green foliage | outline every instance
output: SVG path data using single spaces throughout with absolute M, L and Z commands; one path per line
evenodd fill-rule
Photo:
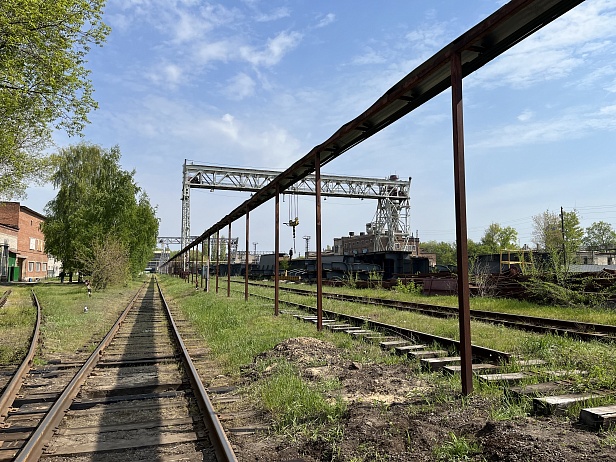
M 59 189 L 56 197 L 46 205 L 47 220 L 43 224 L 47 251 L 61 260 L 65 271 L 93 271 L 94 248 L 104 248 L 106 243 L 114 242 L 128 251 L 127 271 L 136 274 L 144 268 L 155 246 L 158 232 L 158 221 L 146 195 L 135 184 L 133 178 L 134 172 L 125 172 L 119 168 L 120 152 L 118 146 L 106 151 L 98 146 L 83 143 L 63 149 L 55 159 L 57 167 L 52 178 L 55 187 Z
M 522 283 L 527 290 L 529 295 L 532 300 L 548 305 L 568 306 L 585 305 L 593 304 L 594 298 L 580 293 L 565 287 L 564 286 L 535 278 L 532 278 L 527 282 Z
M 616 248 L 616 234 L 611 225 L 602 221 L 595 222 L 586 228 L 584 237 L 583 238 L 583 243 L 588 249 L 597 250 L 605 250 L 613 248 Z
M 413 281 L 410 281 L 406 284 L 401 281 L 403 280 L 398 279 L 395 289 L 398 292 L 406 294 L 412 294 L 418 296 L 422 295 L 423 291 L 422 286 L 423 285 L 417 284 Z
M 421 243 L 421 249 L 422 253 L 432 253 L 436 255 L 436 260 L 437 264 L 444 265 L 455 265 L 457 260 L 456 253 L 456 247 L 455 243 L 440 242 L 434 241 L 429 241 Z
M 505 249 L 512 249 L 517 247 L 518 232 L 514 228 L 510 227 L 503 227 L 497 223 L 491 223 L 485 232 L 481 240 L 481 244 L 486 252 L 487 253 L 497 253 Z
M 434 454 L 437 461 L 450 462 L 470 461 L 473 456 L 481 452 L 481 447 L 478 443 L 467 440 L 464 436 L 456 436 L 453 432 L 449 434 L 449 440 L 434 449 Z
M 84 265 L 84 273 L 89 275 L 93 288 L 98 290 L 105 289 L 109 286 L 117 285 L 127 280 L 129 265 L 129 257 L 128 252 L 124 246 L 119 242 L 108 236 L 101 242 L 95 242 L 92 247 L 92 252 L 82 256 L 78 256 L 78 260 Z
M 576 253 L 582 244 L 584 233 L 583 229 L 580 225 L 580 221 L 576 210 L 569 212 L 564 211 L 560 214 L 547 211 L 533 217 L 533 242 L 538 245 L 541 249 L 549 253 L 551 257 L 551 262 L 554 266 L 553 270 L 559 279 L 568 271 L 568 265 L 574 262 Z
M 7 197 L 21 197 L 29 180 L 44 180 L 48 165 L 41 153 L 50 142 L 50 124 L 55 123 L 56 128 L 64 129 L 70 135 L 79 133 L 88 121 L 87 114 L 97 106 L 92 97 L 93 89 L 88 76 L 90 71 L 85 68 L 86 56 L 92 44 L 101 45 L 109 32 L 109 28 L 102 22 L 104 0 L 3 0 L 0 4 L 0 121 L 0 160 L 0 195 Z

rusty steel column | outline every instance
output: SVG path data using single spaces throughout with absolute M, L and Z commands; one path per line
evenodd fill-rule
M 219 281 L 220 253 L 220 230 L 218 230 L 216 240 L 217 238 L 217 243 L 216 247 L 217 251 L 216 260 L 216 276 L 215 291 L 217 295 L 219 291 Z
M 231 268 L 231 224 L 230 222 L 228 226 L 228 230 L 227 261 L 227 297 L 230 297 L 230 290 Z
M 200 270 L 201 275 L 200 282 L 200 288 L 203 288 L 204 284 L 204 243 L 202 240 L 201 245 L 201 272 Z
M 462 89 L 462 76 L 461 57 L 460 53 L 456 53 L 452 56 L 451 65 L 453 136 L 456 227 L 457 255 L 459 322 L 462 392 L 466 396 L 473 391 L 472 370 L 472 355 L 470 321 L 469 279 L 468 268 L 467 227 L 465 181 L 464 150 L 463 104 Z
M 316 217 L 316 258 L 317 284 L 317 330 L 321 332 L 323 323 L 323 316 L 322 311 L 323 307 L 322 298 L 323 294 L 322 287 L 322 265 L 321 242 L 321 185 L 320 162 L 319 152 L 315 157 L 315 173 Z
M 207 250 L 206 271 L 206 280 L 205 291 L 209 293 L 210 287 L 210 272 L 211 250 L 211 236 L 207 236 Z
M 275 286 L 274 309 L 274 315 L 277 316 L 279 315 L 279 260 L 280 222 L 280 188 L 278 184 L 276 185 L 275 208 L 275 243 L 274 278 Z
M 246 212 L 246 219 L 245 242 L 246 247 L 245 270 L 245 285 L 244 289 L 245 301 L 248 301 L 248 286 L 249 264 L 249 210 L 247 207 Z
M 191 261 L 195 260 L 194 259 L 194 247 L 190 249 L 189 248 L 188 257 L 189 255 L 188 269 L 190 273 L 189 282 L 192 286 L 193 280 L 193 274 L 191 266 Z

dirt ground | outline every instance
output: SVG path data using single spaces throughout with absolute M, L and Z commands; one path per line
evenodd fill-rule
M 284 341 L 255 361 L 281 357 L 295 364 L 307 381 L 315 381 L 322 377 L 337 377 L 343 388 L 332 393 L 348 401 L 347 409 L 336 437 L 324 432 L 308 436 L 303 434 L 287 435 L 264 431 L 251 434 L 231 434 L 229 438 L 240 461 L 355 461 L 433 461 L 437 460 L 504 461 L 616 461 L 615 434 L 593 431 L 563 417 L 525 417 L 507 421 L 496 421 L 489 418 L 494 402 L 487 398 L 473 396 L 463 401 L 459 396 L 442 399 L 443 393 L 421 379 L 406 365 L 360 364 L 344 358 L 344 354 L 332 344 L 311 338 L 297 338 Z M 451 451 L 447 457 L 434 451 L 447 442 L 452 442 L 457 441 L 473 442 L 479 449 L 474 455 L 455 457 Z M 266 369 L 261 374 L 256 366 L 245 370 L 242 379 L 245 385 L 253 382 L 272 372 Z M 252 423 L 266 425 L 272 423 L 266 414 L 251 418 Z

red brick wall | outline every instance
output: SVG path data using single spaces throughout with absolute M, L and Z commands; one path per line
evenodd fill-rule
M 44 220 L 37 214 L 30 211 L 26 208 L 20 207 L 19 219 L 18 252 L 20 257 L 24 259 L 21 269 L 22 279 L 27 280 L 30 278 L 44 278 L 47 273 L 47 268 L 48 258 L 45 250 L 43 233 L 41 229 L 41 225 Z
M 19 223 L 19 216 L 20 204 L 17 202 L 4 202 L 0 204 L 0 223 L 9 226 L 13 227 L 17 227 Z

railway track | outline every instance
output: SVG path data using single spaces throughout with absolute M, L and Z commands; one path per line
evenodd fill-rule
M 596 406 L 596 400 L 608 400 L 612 403 L 615 392 L 610 388 L 597 387 L 582 391 L 578 390 L 573 377 L 587 374 L 580 370 L 553 370 L 550 366 L 544 367 L 546 361 L 538 359 L 523 360 L 505 352 L 472 345 L 473 364 L 471 365 L 473 372 L 479 381 L 502 386 L 505 394 L 516 401 L 525 398 L 532 399 L 532 414 L 537 415 L 561 414 L 568 408 L 574 406 Z M 460 373 L 460 356 L 448 356 L 452 350 L 459 351 L 459 341 L 373 321 L 364 318 L 323 310 L 323 326 L 332 331 L 348 334 L 356 338 L 378 344 L 383 349 L 418 360 L 423 369 L 434 372 L 438 371 L 448 374 Z M 586 407 L 580 410 L 579 421 L 585 425 L 597 429 L 610 427 L 616 424 L 616 405 L 605 405 L 596 407 Z M 280 311 L 303 321 L 317 323 L 317 317 L 313 315 L 316 311 L 314 307 L 280 299 L 281 303 L 294 309 Z M 507 364 L 512 360 L 515 371 L 507 371 Z M 273 298 L 258 294 L 252 294 L 260 298 L 273 301 Z
M 153 278 L 147 287 L 138 293 L 94 352 L 84 361 L 74 359 L 31 371 L 23 379 L 23 384 L 7 413 L 0 435 L 0 460 L 30 461 L 39 460 L 58 461 L 85 460 L 108 461 L 128 460 L 135 461 L 227 461 L 236 459 L 168 308 L 156 282 Z
M 550 333 L 558 335 L 565 335 L 585 340 L 616 341 L 616 326 L 610 325 L 539 317 L 471 309 L 471 319 L 479 321 L 498 324 L 517 329 L 541 333 Z M 340 301 L 382 306 L 402 310 L 412 311 L 435 317 L 458 317 L 458 308 L 452 307 L 385 299 L 323 292 L 323 297 Z M 315 295 L 313 290 L 286 287 L 281 287 L 282 290 L 301 295 Z M 251 282 L 251 285 L 262 287 L 272 288 L 271 285 Z
M 341 325 L 340 330 L 344 332 L 346 327 L 351 326 L 368 330 L 379 332 L 385 335 L 393 335 L 401 338 L 413 343 L 422 343 L 429 344 L 436 343 L 445 348 L 459 351 L 459 341 L 454 339 L 438 336 L 423 332 L 385 323 L 378 322 L 361 317 L 349 315 L 329 310 L 323 310 L 323 316 L 347 324 Z M 495 364 L 503 363 L 507 362 L 511 358 L 511 354 L 497 350 L 476 345 L 471 345 L 473 359 L 485 361 L 489 361 Z M 316 313 L 316 308 L 312 306 L 302 304 L 288 301 L 279 301 L 282 303 L 293 308 L 312 314 Z M 258 294 L 251 295 L 274 302 L 273 298 Z M 363 332 L 357 332 L 359 335 Z

